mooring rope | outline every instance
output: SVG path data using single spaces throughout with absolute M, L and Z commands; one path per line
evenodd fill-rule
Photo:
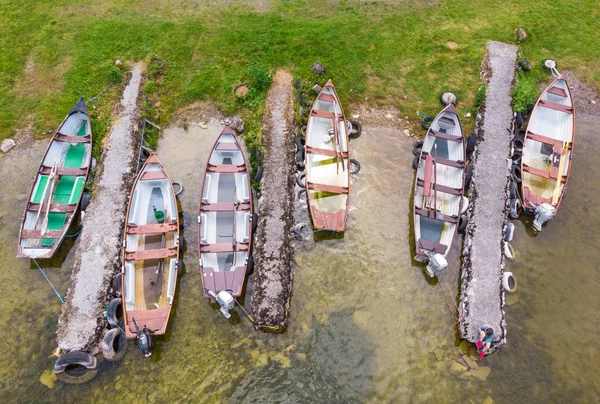
M 61 304 L 64 304 L 65 303 L 63 299 L 52 283 L 46 275 L 40 266 L 35 259 L 32 258 L 33 261 L 36 265 L 47 281 L 50 285 L 61 302 Z
M 103 90 L 96 95 L 87 100 L 86 104 L 87 103 L 92 103 L 96 101 L 98 97 L 104 93 L 109 87 L 113 85 L 113 84 L 112 80 Z
M 79 234 L 81 233 L 82 229 L 83 226 L 79 226 L 81 227 L 73 234 L 68 234 L 64 236 L 68 238 L 75 237 Z
M 120 330 L 121 332 L 125 333 L 125 330 L 119 326 L 118 322 L 114 319 L 108 315 L 108 309 L 109 305 L 108 304 L 106 305 L 105 316 L 108 318 L 106 319 L 112 320 L 115 324 Z

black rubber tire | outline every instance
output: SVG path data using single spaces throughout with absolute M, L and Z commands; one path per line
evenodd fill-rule
M 472 165 L 468 165 L 465 170 L 465 189 L 467 189 L 469 187 L 472 180 L 473 173 L 474 169 L 474 166 Z
M 94 378 L 98 371 L 98 362 L 96 358 L 89 353 L 80 351 L 64 352 L 55 363 L 54 367 L 54 371 L 58 379 L 66 383 L 75 384 L 84 383 Z
M 117 361 L 122 359 L 126 351 L 128 346 L 126 336 L 119 328 L 113 328 L 108 331 L 104 336 L 101 344 L 102 350 L 102 354 L 105 359 L 109 361 Z
M 471 155 L 474 152 L 477 141 L 477 134 L 473 132 L 472 131 L 469 136 L 466 143 L 466 151 L 467 155 Z
M 457 229 L 460 234 L 464 234 L 465 233 L 468 222 L 468 219 L 466 215 L 461 215 L 458 222 L 458 229 Z
M 178 243 L 180 252 L 184 250 L 186 242 L 184 237 L 181 233 L 179 236 Z
M 531 70 L 531 66 L 529 62 L 525 59 L 523 59 L 518 62 L 518 66 L 525 72 L 529 72 Z
M 420 156 L 415 156 L 412 162 L 412 166 L 413 170 L 417 170 Z
M 250 255 L 250 257 L 248 259 L 246 271 L 246 276 L 252 275 L 254 271 L 254 260 L 253 255 Z
M 252 230 L 253 234 L 255 234 L 257 230 L 259 218 L 258 219 L 258 214 L 254 212 L 252 215 Z
M 306 188 L 306 186 L 304 182 L 305 174 L 306 173 L 301 173 L 297 175 L 296 180 L 297 184 L 302 188 Z
M 164 66 L 164 61 L 160 58 L 156 57 L 152 57 L 151 59 L 150 57 L 150 63 L 157 63 L 160 71 Z
M 522 152 L 524 143 L 523 139 L 519 137 L 514 137 L 512 141 L 512 144 L 514 152 Z
M 124 276 L 120 273 L 116 275 L 115 276 L 112 281 L 112 287 L 113 291 L 116 295 L 120 297 L 122 293 L 122 276 Z
M 88 191 L 84 191 L 81 200 L 80 207 L 81 211 L 85 212 L 89 204 L 90 200 L 90 194 Z
M 434 117 L 424 116 L 421 121 L 421 125 L 423 129 L 427 130 L 431 127 L 430 126 L 434 119 Z
M 513 181 L 512 180 L 509 184 L 509 199 L 513 199 L 517 197 L 517 184 Z
M 301 126 L 300 130 L 301 134 L 301 137 L 305 138 L 306 136 L 306 131 L 307 127 L 308 126 L 305 125 Z
M 517 127 L 518 128 L 522 128 L 523 126 L 524 121 L 523 114 L 522 112 L 518 112 L 517 111 L 515 120 Z
M 258 165 L 256 169 L 255 174 L 253 177 L 253 181 L 255 182 L 259 182 L 261 179 L 263 170 L 262 165 Z
M 350 159 L 350 174 L 356 174 L 360 172 L 361 166 L 358 160 L 354 159 Z M 354 166 L 354 168 L 351 167 Z
M 304 151 L 306 141 L 305 136 L 297 136 L 296 139 L 296 151 L 300 151 L 300 150 Z
M 182 194 L 184 190 L 184 188 L 182 184 L 178 182 L 174 182 L 172 183 L 175 195 L 176 196 L 178 196 Z
M 301 106 L 308 107 L 311 105 L 305 101 L 303 97 L 303 95 L 305 92 L 306 91 L 302 90 L 297 93 L 296 99 Z
M 297 195 L 297 199 L 299 200 L 303 198 L 306 198 L 306 188 L 305 190 L 304 188 L 299 191 L 298 191 Z
M 521 183 L 522 179 L 522 176 L 521 169 L 520 165 L 512 165 L 511 170 L 511 176 L 512 180 L 516 183 Z
M 422 150 L 423 144 L 425 142 L 421 141 L 418 141 L 414 143 L 412 149 L 413 155 L 418 156 L 420 155 Z
M 182 277 L 184 273 L 184 268 L 183 261 L 180 257 L 176 264 L 177 268 L 177 277 L 180 278 Z
M 254 157 L 256 161 L 261 162 L 262 162 L 263 157 L 263 152 L 258 148 L 257 147 L 254 151 Z
M 123 313 L 122 298 L 113 298 L 109 303 L 106 311 L 106 315 L 108 322 L 111 326 L 117 326 L 117 324 L 122 322 L 123 318 Z
M 358 121 L 354 120 L 349 120 L 350 125 L 352 129 L 351 130 L 348 135 L 349 138 L 352 139 L 358 138 L 361 135 L 362 131 L 362 126 Z
M 294 87 L 295 89 L 299 89 L 301 85 L 301 79 L 297 79 L 294 83 Z
M 514 151 L 512 156 L 511 157 L 513 166 L 514 165 L 520 165 L 521 163 L 522 155 L 522 151 Z
M 514 132 L 514 137 L 517 138 L 524 139 L 526 133 L 526 129 L 521 127 L 522 128 L 516 128 Z

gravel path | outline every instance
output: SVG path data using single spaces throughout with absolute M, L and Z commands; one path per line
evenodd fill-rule
M 487 46 L 488 53 L 483 65 L 484 75 L 491 74 L 487 87 L 485 110 L 482 123 L 478 124 L 479 141 L 477 147 L 474 173 L 470 191 L 469 223 L 465 243 L 465 249 L 462 272 L 461 320 L 460 329 L 463 338 L 473 342 L 478 340 L 479 326 L 486 324 L 492 325 L 496 332 L 495 346 L 500 347 L 506 340 L 506 324 L 503 311 L 504 295 L 502 286 L 503 262 L 502 246 L 503 232 L 506 221 L 507 188 L 509 177 L 508 159 L 512 134 L 511 127 L 513 118 L 511 90 L 514 77 L 517 47 L 497 42 L 489 42 Z
M 267 97 L 263 133 L 263 143 L 265 150 L 263 165 L 263 173 L 258 213 L 259 221 L 254 252 L 255 261 L 254 284 L 251 301 L 256 328 L 266 327 L 284 328 L 287 318 L 287 313 L 292 285 L 292 270 L 293 248 L 290 236 L 293 232 L 293 226 L 295 170 L 294 143 L 294 109 L 292 89 L 292 75 L 283 71 L 277 71 Z
M 133 148 L 133 134 L 136 128 L 138 111 L 136 104 L 142 77 L 142 65 L 138 64 L 132 68 L 132 76 L 123 93 L 119 117 L 108 136 L 108 141 L 103 158 L 103 169 L 96 184 L 93 197 L 86 212 L 84 225 L 76 252 L 75 262 L 66 299 L 59 322 L 57 337 L 58 347 L 65 351 L 94 351 L 99 333 L 105 324 L 103 313 L 112 278 L 120 269 L 119 254 L 121 242 L 121 234 L 130 184 L 129 180 L 132 174 L 131 166 L 135 155 Z

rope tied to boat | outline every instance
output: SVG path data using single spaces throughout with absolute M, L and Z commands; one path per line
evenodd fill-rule
M 36 265 L 47 281 L 50 285 L 61 302 L 61 304 L 64 304 L 65 303 L 62 297 L 49 279 L 45 273 L 35 259 L 32 258 L 33 261 Z
M 108 315 L 108 309 L 109 305 L 107 303 L 106 307 L 105 314 L 104 312 L 106 318 L 114 322 L 117 327 L 118 327 L 121 332 L 125 333 L 125 330 L 119 326 L 118 322 L 114 319 Z

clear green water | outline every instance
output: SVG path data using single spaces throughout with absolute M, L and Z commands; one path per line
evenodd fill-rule
M 457 345 L 455 305 L 460 250 L 457 246 L 450 257 L 451 268 L 438 284 L 428 284 L 421 267 L 413 266 L 409 211 L 412 180 L 410 141 L 399 131 L 365 125 L 366 134 L 350 143 L 353 156 L 361 161 L 362 171 L 353 181 L 350 217 L 345 239 L 298 243 L 289 329 L 281 336 L 255 332 L 249 321 L 237 314 L 229 321 L 202 298 L 196 251 L 196 214 L 201 176 L 211 145 L 221 129 L 213 124 L 206 131 L 196 127 L 166 130 L 158 154 L 173 180 L 182 182 L 186 189 L 180 200 L 187 219 L 185 234 L 188 246 L 185 254 L 186 272 L 179 283 L 169 335 L 155 340 L 157 348 L 151 359 L 143 358 L 132 342 L 122 362 L 102 362 L 98 377 L 84 385 L 57 384 L 50 390 L 37 380 L 43 372 L 52 368 L 56 326 L 61 304 L 37 269 L 31 269 L 27 261 L 14 259 L 20 217 L 36 166 L 46 145 L 42 141 L 15 150 L 0 160 L 0 324 L 1 328 L 0 391 L 1 402 L 102 402 L 127 400 L 131 402 L 381 402 L 482 402 L 488 396 L 498 403 L 531 402 L 599 402 L 598 382 L 600 366 L 596 360 L 600 302 L 597 292 L 600 256 L 598 250 L 600 215 L 594 201 L 600 193 L 600 167 L 594 164 L 600 150 L 599 119 L 579 117 L 575 162 L 568 195 L 558 215 L 537 238 L 528 235 L 523 224 L 518 223 L 513 245 L 520 255 L 509 266 L 519 281 L 518 302 L 507 307 L 508 345 L 479 365 L 492 367 L 487 381 L 455 378 L 447 369 L 462 356 Z M 59 291 L 65 294 L 73 258 L 67 256 L 59 269 L 46 266 L 48 275 Z M 71 245 L 65 245 L 60 252 L 75 252 Z M 439 361 L 432 351 L 439 347 Z

